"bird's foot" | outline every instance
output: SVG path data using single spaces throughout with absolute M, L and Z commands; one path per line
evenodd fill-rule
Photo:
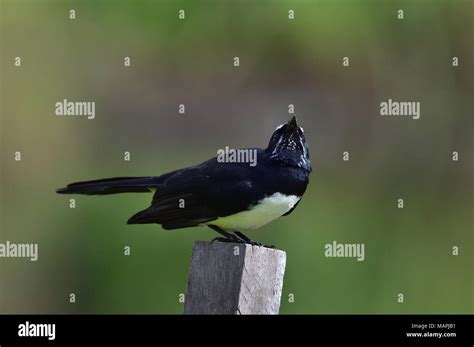
M 273 249 L 276 247 L 273 245 L 269 245 L 260 243 L 252 240 L 246 236 L 242 232 L 236 231 L 232 233 L 226 231 L 214 225 L 207 225 L 212 229 L 224 236 L 225 237 L 217 237 L 212 240 L 211 244 L 217 241 L 227 243 L 241 243 L 248 244 L 254 246 L 263 247 Z
M 276 249 L 276 247 L 274 245 L 270 244 L 263 244 L 262 246 L 266 248 L 272 249 Z
M 211 240 L 211 244 L 215 242 L 216 241 L 226 243 L 244 243 L 244 241 L 237 238 L 218 237 L 217 237 L 215 237 L 215 238 Z
M 250 240 L 251 241 L 245 243 L 252 245 L 253 246 L 257 246 L 267 248 L 273 249 L 277 248 L 273 245 L 268 244 L 264 244 Z
M 251 240 L 246 241 L 241 239 L 235 238 L 236 239 L 231 238 L 221 237 L 217 237 L 211 240 L 211 244 L 215 242 L 216 241 L 226 243 L 235 243 L 248 244 L 254 246 L 263 247 L 273 249 L 275 249 L 275 246 L 273 245 L 264 244 Z
M 235 231 L 234 234 L 238 237 L 245 243 L 254 246 L 263 247 L 272 249 L 276 249 L 274 245 L 269 245 L 260 243 L 252 240 L 239 231 Z
M 250 240 L 251 241 L 246 242 L 246 243 L 251 245 L 254 246 L 264 247 L 266 248 L 275 249 L 275 246 L 274 245 L 264 244 Z

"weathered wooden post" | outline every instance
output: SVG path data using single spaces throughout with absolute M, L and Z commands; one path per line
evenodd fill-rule
M 286 253 L 280 250 L 237 243 L 229 243 L 197 241 L 194 246 L 190 268 L 184 310 L 184 314 L 278 314 L 279 310 L 286 262 Z

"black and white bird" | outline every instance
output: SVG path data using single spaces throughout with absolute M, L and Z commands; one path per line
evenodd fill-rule
M 223 236 L 215 239 L 224 242 L 243 242 L 261 246 L 246 236 L 242 232 L 259 228 L 281 216 L 286 216 L 294 210 L 306 190 L 312 169 L 303 129 L 298 126 L 295 116 L 290 121 L 277 127 L 272 136 L 266 149 L 250 148 L 256 155 L 256 165 L 252 166 L 248 163 L 222 162 L 215 157 L 198 165 L 173 171 L 160 176 L 144 177 L 120 177 L 73 183 L 64 188 L 58 189 L 57 193 L 68 194 L 102 195 L 133 192 L 154 192 L 151 206 L 135 214 L 128 220 L 128 224 L 143 224 L 154 223 L 159 224 L 165 229 L 175 229 L 199 226 L 207 226 L 218 232 Z

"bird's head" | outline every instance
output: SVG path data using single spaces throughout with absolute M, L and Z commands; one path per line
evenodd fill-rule
M 275 130 L 271 138 L 268 146 L 266 152 L 270 154 L 270 158 L 284 163 L 284 164 L 299 167 L 311 172 L 311 162 L 310 162 L 308 149 L 305 140 L 304 132 L 302 127 L 298 126 L 296 116 L 293 116 L 288 122 L 278 126 Z

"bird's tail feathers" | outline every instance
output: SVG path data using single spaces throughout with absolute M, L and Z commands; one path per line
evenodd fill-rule
M 149 192 L 156 188 L 158 181 L 158 177 L 118 177 L 116 178 L 111 178 L 88 181 L 78 182 L 70 184 L 63 188 L 58 189 L 56 193 L 63 194 L 74 194 L 97 195 L 102 195 L 133 192 Z

